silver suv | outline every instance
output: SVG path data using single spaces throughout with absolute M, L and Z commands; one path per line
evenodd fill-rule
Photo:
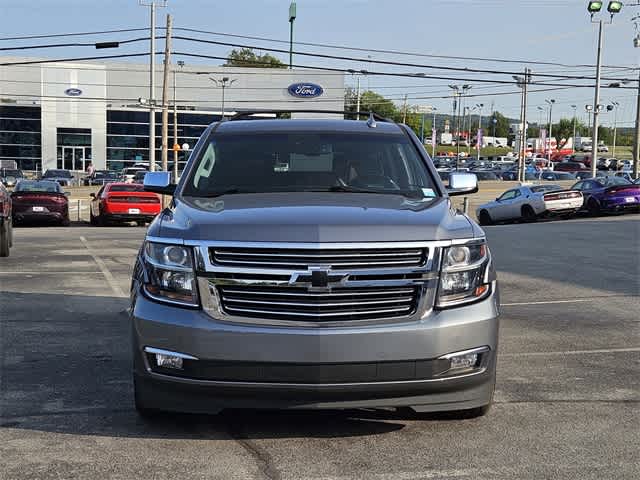
M 498 288 L 490 251 L 483 232 L 469 217 L 453 209 L 449 196 L 477 191 L 475 175 L 453 173 L 446 189 L 423 147 L 408 127 L 371 116 L 368 121 L 321 119 L 234 119 L 210 125 L 198 142 L 178 185 L 172 185 L 167 172 L 147 173 L 144 189 L 173 196 L 171 203 L 152 224 L 136 261 L 131 288 L 135 399 L 137 409 L 143 416 L 161 410 L 214 413 L 226 408 L 341 408 L 410 407 L 418 411 L 460 411 L 465 417 L 485 414 L 491 403 L 494 389 L 498 335 Z

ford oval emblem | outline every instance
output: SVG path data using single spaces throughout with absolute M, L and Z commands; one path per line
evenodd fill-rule
M 83 91 L 77 88 L 70 88 L 68 89 L 67 89 L 63 92 L 68 96 L 78 96 L 82 95 Z
M 289 94 L 295 97 L 302 98 L 313 98 L 321 96 L 323 93 L 323 88 L 317 84 L 309 83 L 296 83 L 289 86 L 288 89 Z

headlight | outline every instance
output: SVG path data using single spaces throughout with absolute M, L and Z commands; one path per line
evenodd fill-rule
M 199 306 L 195 274 L 194 270 L 193 253 L 191 247 L 150 242 L 146 242 L 144 252 L 146 271 L 146 277 L 144 285 L 145 292 L 153 299 L 170 303 L 192 306 Z
M 488 249 L 484 242 L 470 245 L 462 245 L 445 248 L 443 254 L 441 274 L 437 302 L 437 306 L 442 308 L 469 303 L 482 298 L 488 294 L 490 289 L 486 277 L 487 270 L 490 259 Z

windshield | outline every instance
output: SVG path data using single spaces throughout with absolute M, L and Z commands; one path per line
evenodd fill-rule
M 22 177 L 23 175 L 22 171 L 21 170 L 11 169 L 2 169 L 1 172 L 2 175 L 7 177 L 11 176 L 16 177 Z
M 553 185 L 542 185 L 534 186 L 530 187 L 530 190 L 535 193 L 544 192 L 554 191 L 558 190 L 562 190 L 562 187 L 555 185 L 551 184 Z
M 606 186 L 627 185 L 631 184 L 632 183 L 623 177 L 609 177 L 600 181 Z
M 415 148 L 405 135 L 385 135 L 301 132 L 257 134 L 250 138 L 245 135 L 223 135 L 213 138 L 196 161 L 183 191 L 184 196 L 214 196 L 226 193 L 288 192 L 310 191 L 319 192 L 357 192 L 391 194 L 424 197 L 436 197 L 435 186 Z
M 113 178 L 117 177 L 117 173 L 113 171 L 97 171 L 93 174 L 95 178 Z
M 71 173 L 67 170 L 47 170 L 43 176 L 43 178 L 49 178 L 60 177 L 71 178 Z
M 17 184 L 15 191 L 18 192 L 41 192 L 60 193 L 61 189 L 60 185 L 56 182 L 44 181 L 22 181 Z

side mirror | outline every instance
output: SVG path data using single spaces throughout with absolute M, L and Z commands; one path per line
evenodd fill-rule
M 449 177 L 449 185 L 447 189 L 449 196 L 465 195 L 475 193 L 478 191 L 478 184 L 476 175 L 472 173 L 466 173 L 452 172 Z
M 495 201 L 500 202 L 500 198 L 498 196 L 495 200 Z
M 177 186 L 171 183 L 171 172 L 166 172 L 162 171 L 160 172 L 147 172 L 145 175 L 143 185 L 144 190 L 165 195 L 173 195 Z
M 95 198 L 96 198 L 96 194 L 95 192 L 91 192 L 90 195 L 90 197 Z

